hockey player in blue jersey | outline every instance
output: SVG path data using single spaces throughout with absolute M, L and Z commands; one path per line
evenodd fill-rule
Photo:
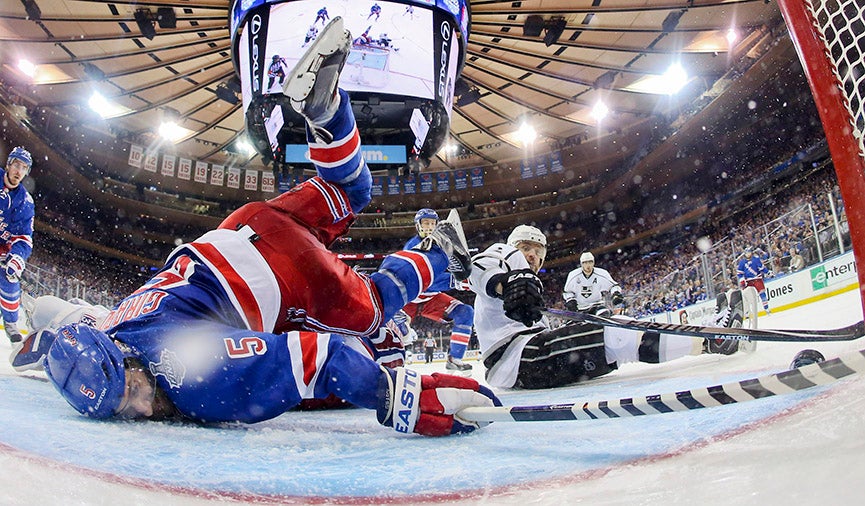
M 20 286 L 20 279 L 32 251 L 33 222 L 35 211 L 34 201 L 29 193 L 20 183 L 28 174 L 33 164 L 31 154 L 22 147 L 15 147 L 8 156 L 6 165 L 2 172 L 3 187 L 0 191 L 0 254 L 4 271 L 0 278 L 0 308 L 6 333 L 14 347 L 20 344 L 22 336 L 18 323 L 21 291 Z
M 763 263 L 756 251 L 750 247 L 746 247 L 742 257 L 739 261 L 737 267 L 737 280 L 742 289 L 752 285 L 757 291 L 761 300 L 765 313 L 770 314 L 769 304 L 764 281 L 764 276 L 770 275 L 769 271 Z
M 313 24 L 314 27 L 320 19 L 322 22 L 322 27 L 326 26 L 327 23 L 330 18 L 326 5 L 317 11 L 316 18 Z
M 473 308 L 449 295 L 443 292 L 458 286 L 452 274 L 443 271 L 436 278 L 430 287 L 403 309 L 412 319 L 423 317 L 439 323 L 453 323 L 446 365 L 446 369 L 460 372 L 464 374 L 470 374 L 472 366 L 463 362 L 472 331 L 474 315 Z M 438 215 L 434 209 L 424 208 L 417 212 L 414 219 L 417 235 L 413 236 L 405 245 L 404 249 L 410 249 L 416 246 L 426 237 L 434 231 L 439 221 Z
M 501 404 L 490 391 L 472 379 L 438 374 L 426 377 L 405 368 L 387 369 L 346 344 L 345 336 L 373 336 L 400 308 L 430 286 L 437 272 L 450 269 L 463 280 L 470 272 L 468 249 L 458 223 L 444 221 L 417 249 L 396 252 L 385 259 L 378 271 L 367 277 L 353 271 L 325 248 L 348 230 L 355 217 L 371 200 L 371 175 L 360 154 L 360 143 L 348 96 L 336 84 L 349 50 L 350 38 L 339 17 L 334 19 L 300 60 L 283 90 L 294 108 L 306 118 L 310 155 L 319 175 L 270 201 L 247 204 L 230 215 L 218 229 L 174 250 L 165 265 L 152 279 L 114 308 L 99 328 L 78 324 L 60 327 L 43 363 L 47 376 L 68 403 L 81 413 L 96 418 L 151 418 L 178 417 L 203 422 L 238 421 L 252 423 L 272 418 L 308 399 L 321 399 L 334 395 L 360 407 L 376 410 L 378 421 L 400 432 L 438 436 L 471 431 L 480 426 L 455 416 L 464 407 Z

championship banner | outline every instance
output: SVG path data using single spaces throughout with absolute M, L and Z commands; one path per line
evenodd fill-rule
M 464 190 L 468 188 L 468 176 L 466 170 L 463 169 L 459 169 L 454 172 L 454 184 L 456 190 Z
M 374 196 L 383 196 L 383 176 L 372 176 L 371 195 Z
M 226 187 L 237 189 L 240 185 L 241 171 L 239 168 L 232 167 L 228 169 L 227 176 L 227 180 Z
M 450 172 L 440 172 L 436 174 L 436 187 L 438 192 L 450 192 Z
M 547 167 L 547 155 L 540 155 L 536 157 L 535 168 L 535 176 L 544 176 L 548 174 Z
M 131 166 L 137 168 L 141 168 L 143 160 L 143 148 L 144 147 L 132 144 L 130 148 L 128 163 Z
M 258 171 L 254 169 L 245 169 L 244 188 L 245 190 L 254 191 L 258 190 Z
M 261 188 L 262 192 L 275 192 L 275 179 L 274 175 L 272 171 L 263 171 L 261 179 Z
M 414 174 L 410 174 L 403 177 L 403 190 L 406 195 L 412 194 L 416 194 L 416 178 Z
M 180 158 L 179 161 L 177 171 L 177 177 L 184 180 L 190 180 L 192 171 L 192 160 L 184 158 Z
M 398 176 L 388 176 L 388 184 L 387 189 L 388 195 L 400 195 L 400 181 Z
M 174 155 L 164 155 L 162 165 L 161 174 L 165 176 L 169 176 L 173 177 L 175 173 L 175 164 L 177 157 Z
M 421 173 L 420 176 L 420 187 L 421 193 L 431 193 L 433 190 L 433 181 L 431 173 Z
M 224 182 L 224 166 L 220 165 L 211 165 L 210 182 L 211 185 L 219 186 L 223 186 Z
M 532 167 L 527 160 L 521 160 L 520 164 L 521 172 L 521 178 L 524 179 L 532 178 L 534 176 Z
M 158 160 L 158 152 L 153 152 L 145 154 L 144 163 L 144 170 L 155 173 L 157 172 Z
M 482 167 L 478 167 L 470 169 L 471 183 L 472 187 L 482 187 L 484 184 L 484 171 Z
M 200 161 L 196 161 L 194 173 L 194 181 L 200 183 L 207 183 L 207 171 L 208 163 Z
M 561 155 L 560 151 L 550 152 L 550 165 L 552 173 L 558 173 L 563 172 L 564 168 L 561 159 Z

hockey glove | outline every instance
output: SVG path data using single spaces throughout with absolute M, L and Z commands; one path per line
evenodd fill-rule
M 417 371 L 401 368 L 393 370 L 382 368 L 383 373 L 379 380 L 377 418 L 380 423 L 404 434 L 415 433 L 428 436 L 440 436 L 471 432 L 487 424 L 462 420 L 454 414 L 467 407 L 480 407 L 501 406 L 499 399 L 488 389 L 473 379 L 436 373 L 421 376 Z
M 569 311 L 575 312 L 579 311 L 577 301 L 573 299 L 570 300 L 566 301 L 565 302 L 565 308 Z
M 528 327 L 542 318 L 543 299 L 542 295 L 543 285 L 535 273 L 530 269 L 520 269 L 505 274 L 502 291 L 503 307 L 508 318 L 522 323 Z
M 5 272 L 7 279 L 11 282 L 18 282 L 25 268 L 25 262 L 23 258 L 16 254 L 10 254 L 6 257 L 5 264 Z
M 623 293 L 616 291 L 618 292 L 613 292 L 611 296 L 611 303 L 614 305 L 618 305 L 623 303 L 624 302 L 624 298 L 622 294 Z
M 743 289 L 745 289 L 747 286 L 746 280 L 742 279 L 740 280 L 739 281 L 739 286 Z

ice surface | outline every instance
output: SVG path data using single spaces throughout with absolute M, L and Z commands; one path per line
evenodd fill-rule
M 355 504 L 396 503 L 522 504 L 807 504 L 812 503 L 859 504 L 865 465 L 865 382 L 858 376 L 834 385 L 787 396 L 692 412 L 616 420 L 577 422 L 498 423 L 467 436 L 436 439 L 399 435 L 378 425 L 372 412 L 361 410 L 286 414 L 264 424 L 211 427 L 145 422 L 97 422 L 76 415 L 39 375 L 23 379 L 3 360 L 0 375 L 0 504 L 115 504 L 119 502 L 190 505 L 223 501 L 266 503 L 338 502 Z M 711 385 L 786 369 L 795 354 L 806 346 L 793 343 L 761 343 L 755 352 L 728 357 L 703 355 L 661 365 L 631 364 L 600 380 L 578 386 L 535 392 L 501 391 L 505 405 L 545 404 L 629 397 Z M 760 319 L 760 328 L 835 328 L 862 319 L 857 290 L 826 300 Z M 864 346 L 860 341 L 814 345 L 829 358 Z M 412 366 L 424 372 L 444 369 L 444 364 Z M 0 353 L 8 354 L 8 343 L 0 339 Z M 476 377 L 482 378 L 481 366 L 473 361 Z

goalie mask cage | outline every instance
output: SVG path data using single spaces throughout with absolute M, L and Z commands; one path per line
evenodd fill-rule
M 860 294 L 865 308 L 865 145 L 862 140 L 865 129 L 865 0 L 778 0 L 782 14 L 808 80 L 823 126 L 845 205 L 857 267 Z

